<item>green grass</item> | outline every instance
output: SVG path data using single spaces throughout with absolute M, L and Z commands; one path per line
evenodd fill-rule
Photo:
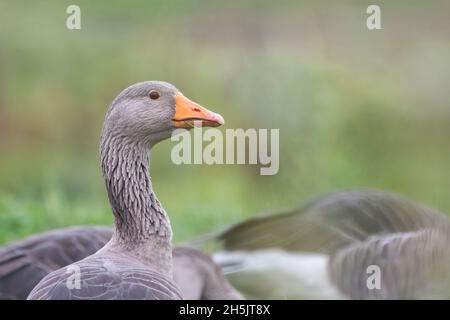
M 171 81 L 192 99 L 224 115 L 227 128 L 280 128 L 280 171 L 275 177 L 260 176 L 258 166 L 176 166 L 170 162 L 171 141 L 164 142 L 153 151 L 151 166 L 154 186 L 173 223 L 175 239 L 181 241 L 222 228 L 228 224 L 257 213 L 292 206 L 320 193 L 363 186 L 395 191 L 450 213 L 450 150 L 448 138 L 450 134 L 450 46 L 448 39 L 450 5 L 444 1 L 383 3 L 383 31 L 370 32 L 364 27 L 365 5 L 358 1 L 329 5 L 307 1 L 284 1 L 278 5 L 271 2 L 223 3 L 218 1 L 134 2 L 125 7 L 102 2 L 82 1 L 82 31 L 69 31 L 64 28 L 66 2 L 19 2 L 7 1 L 0 4 L 0 199 L 0 244 L 37 232 L 69 225 L 94 223 L 112 225 L 112 217 L 103 186 L 97 157 L 99 132 L 107 106 L 120 90 L 132 83 L 148 79 Z

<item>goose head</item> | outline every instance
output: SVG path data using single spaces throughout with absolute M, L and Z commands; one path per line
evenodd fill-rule
M 134 84 L 122 91 L 115 99 L 112 103 L 105 120 L 103 133 L 112 133 L 128 140 L 137 141 L 144 141 L 150 145 L 152 145 L 164 139 L 169 138 L 175 129 L 180 128 L 190 129 L 194 126 L 213 127 L 222 125 L 225 122 L 222 116 L 207 109 L 192 101 L 187 98 L 174 86 L 166 82 L 158 81 L 147 81 Z

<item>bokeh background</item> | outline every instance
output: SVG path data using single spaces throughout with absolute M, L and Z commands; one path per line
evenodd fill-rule
M 225 165 L 174 165 L 169 158 L 174 142 L 166 141 L 157 146 L 152 156 L 151 171 L 156 192 L 171 217 L 176 241 L 181 241 L 222 228 L 228 224 L 259 213 L 293 206 L 322 193 L 358 187 L 368 187 L 396 191 L 450 214 L 450 1 L 286 1 L 180 1 L 7 1 L 0 1 L 0 244 L 51 228 L 90 223 L 112 225 L 112 216 L 104 189 L 98 161 L 98 141 L 105 110 L 116 94 L 130 84 L 144 80 L 159 79 L 173 83 L 192 99 L 222 114 L 226 120 L 225 128 L 280 128 L 280 170 L 276 176 L 259 176 L 259 166 Z M 65 27 L 66 9 L 71 3 L 81 6 L 82 30 L 72 32 Z M 368 4 L 380 4 L 382 11 L 382 30 L 370 31 L 365 26 Z

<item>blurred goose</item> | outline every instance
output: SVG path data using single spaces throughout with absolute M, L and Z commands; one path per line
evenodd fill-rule
M 340 192 L 315 199 L 303 207 L 277 214 L 253 218 L 235 225 L 213 238 L 222 242 L 224 250 L 215 255 L 215 261 L 223 267 L 233 285 L 246 296 L 254 298 L 373 299 L 407 299 L 450 298 L 450 220 L 436 210 L 420 205 L 395 194 L 372 190 L 357 190 Z
M 96 253 L 68 266 L 52 272 L 43 278 L 30 294 L 27 299 L 181 299 L 182 295 L 173 280 L 172 245 L 172 232 L 170 222 L 164 210 L 153 191 L 151 182 L 148 175 L 149 163 L 149 151 L 156 143 L 170 137 L 175 128 L 191 128 L 193 120 L 199 120 L 203 126 L 219 126 L 225 122 L 221 116 L 202 107 L 186 98 L 172 84 L 156 81 L 149 81 L 135 84 L 122 91 L 111 104 L 104 122 L 101 138 L 100 148 L 101 166 L 109 199 L 115 218 L 115 226 L 113 235 L 110 241 Z M 79 278 L 73 277 L 77 270 Z
M 15 242 L 0 248 L 0 299 L 25 299 L 37 283 L 49 273 L 80 260 L 94 253 L 104 246 L 111 238 L 114 231 L 110 228 L 99 226 L 81 226 L 64 228 L 41 233 L 20 241 Z M 229 283 L 219 268 L 208 255 L 194 248 L 183 246 L 178 246 L 173 249 L 174 280 L 180 289 L 184 299 L 196 300 L 201 299 L 207 300 L 220 299 L 229 300 L 243 298 Z
M 210 256 L 195 248 L 186 246 L 177 246 L 173 249 L 174 265 L 174 280 L 181 290 L 184 298 L 192 300 L 239 300 L 244 298 L 228 281 L 223 274 L 219 266 L 216 265 Z

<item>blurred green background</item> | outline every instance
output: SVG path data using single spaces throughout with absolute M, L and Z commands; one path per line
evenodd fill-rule
M 100 173 L 98 158 L 98 141 L 103 118 L 108 105 L 120 90 L 135 82 L 156 79 L 172 82 L 187 96 L 226 117 L 225 128 L 280 128 L 280 170 L 276 176 L 259 176 L 259 166 L 225 165 L 175 165 L 169 160 L 173 142 L 166 141 L 157 146 L 152 156 L 151 173 L 156 192 L 172 219 L 175 240 L 180 241 L 222 228 L 228 224 L 258 213 L 295 205 L 324 192 L 359 187 L 369 187 L 395 191 L 450 213 L 450 2 L 446 1 L 189 1 L 0 1 L 0 243 L 49 229 L 78 224 L 98 223 L 111 225 L 112 217 Z M 381 4 L 383 30 L 369 31 L 365 26 L 367 5 Z M 66 9 L 71 3 L 81 6 L 82 30 L 70 31 L 65 28 Z

